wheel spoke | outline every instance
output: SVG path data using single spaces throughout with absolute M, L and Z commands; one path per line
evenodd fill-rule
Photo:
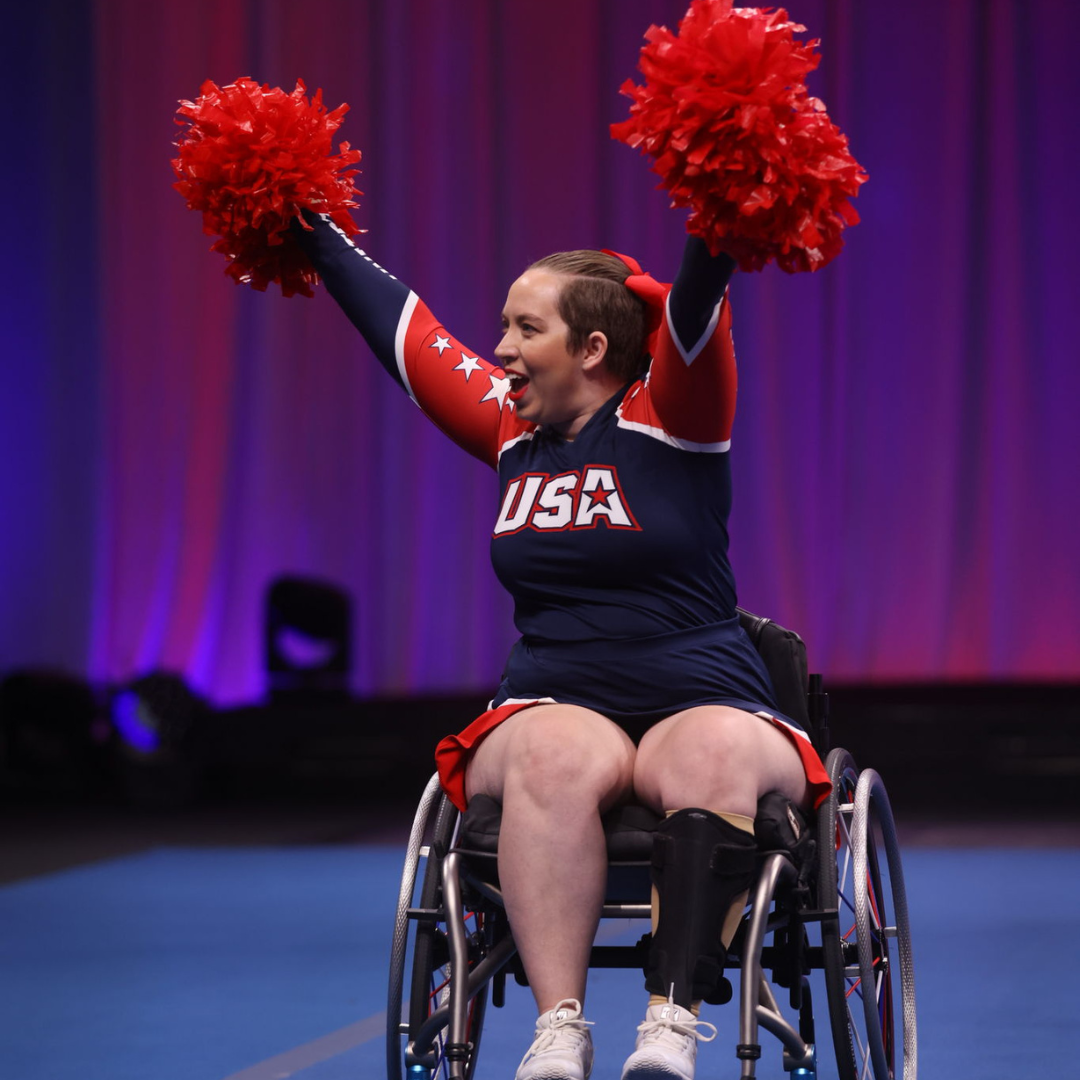
M 837 821 L 837 831 L 843 833 L 842 841 L 839 846 L 843 848 L 843 860 L 838 871 L 838 890 L 843 894 L 847 892 L 851 862 L 851 856 L 852 852 L 850 832 L 847 820 L 843 817 L 839 817 Z
M 859 1070 L 860 1076 L 870 1075 L 867 1070 L 871 1061 L 868 1049 L 862 1037 L 862 1033 L 860 1027 L 853 1023 L 851 1027 L 852 1042 L 859 1062 Z
M 883 921 L 880 915 L 878 901 L 872 880 L 868 872 L 866 885 L 870 912 L 872 916 L 872 921 L 874 929 L 880 929 Z

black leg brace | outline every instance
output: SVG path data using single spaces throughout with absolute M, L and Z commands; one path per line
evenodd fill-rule
M 659 915 L 645 970 L 647 991 L 666 997 L 672 993 L 674 1002 L 687 1007 L 693 1001 L 712 999 L 723 975 L 725 951 L 720 939 L 723 920 L 735 900 L 748 889 L 753 876 L 757 850 L 754 837 L 711 812 L 698 809 L 685 809 L 675 812 L 657 827 L 653 841 L 652 879 L 658 893 Z

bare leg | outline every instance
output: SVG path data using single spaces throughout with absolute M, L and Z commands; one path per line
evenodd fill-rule
M 780 791 L 804 807 L 808 805 L 808 787 L 801 760 L 788 738 L 768 720 L 726 706 L 701 706 L 671 716 L 650 729 L 642 739 L 635 764 L 634 786 L 639 800 L 662 814 L 691 806 L 754 818 L 759 797 L 771 791 Z
M 502 801 L 503 811 L 499 850 L 499 871 L 509 920 L 540 1012 L 548 1011 L 565 998 L 584 1000 L 589 953 L 599 919 L 607 873 L 607 859 L 600 814 L 632 792 L 634 746 L 626 734 L 601 715 L 577 706 L 539 705 L 519 712 L 495 729 L 479 747 L 469 765 L 466 786 L 469 798 L 481 792 Z

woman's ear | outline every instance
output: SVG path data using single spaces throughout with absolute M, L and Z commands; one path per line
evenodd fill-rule
M 582 359 L 582 367 L 585 372 L 595 372 L 603 362 L 608 348 L 608 339 L 602 331 L 592 331 L 586 341 Z

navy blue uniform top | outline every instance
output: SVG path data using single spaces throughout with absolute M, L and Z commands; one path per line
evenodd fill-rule
M 648 374 L 617 393 L 589 419 L 573 440 L 516 417 L 506 374 L 452 337 L 410 289 L 382 269 L 328 222 L 316 218 L 300 240 L 326 285 L 382 363 L 427 415 L 465 449 L 498 469 L 501 499 L 491 539 L 492 565 L 513 599 L 520 639 L 514 646 L 494 703 L 542 697 L 588 706 L 615 719 L 649 723 L 694 704 L 725 704 L 775 714 L 773 694 L 763 663 L 738 623 L 726 524 L 731 505 L 730 441 L 737 383 L 726 288 L 734 264 L 724 256 L 712 259 L 701 241 L 690 238 L 668 302 Z

